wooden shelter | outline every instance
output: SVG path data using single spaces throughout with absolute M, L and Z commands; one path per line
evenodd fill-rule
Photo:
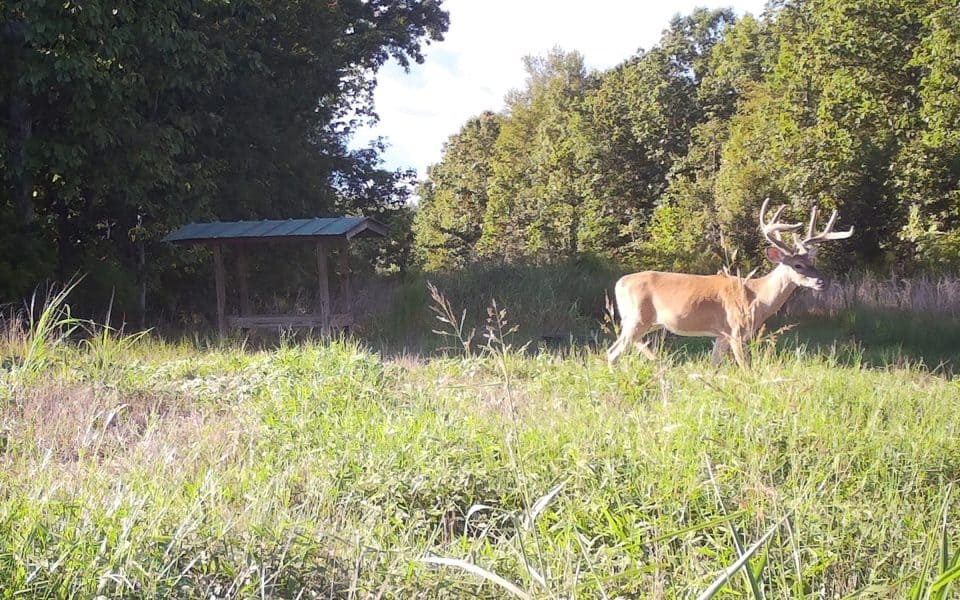
M 347 327 L 353 324 L 351 288 L 348 273 L 349 242 L 354 238 L 387 235 L 385 226 L 371 218 L 354 217 L 198 223 L 186 225 L 164 237 L 162 241 L 178 244 L 204 245 L 212 248 L 214 257 L 218 331 L 222 337 L 229 327 L 250 329 L 255 328 L 317 327 L 326 334 L 334 329 Z M 314 314 L 288 314 L 252 315 L 247 276 L 247 251 L 266 242 L 288 242 L 315 245 L 318 274 L 318 293 Z M 233 249 L 236 253 L 240 315 L 226 315 L 226 280 L 223 256 L 224 246 Z M 341 277 L 340 282 L 341 312 L 332 314 L 328 258 L 336 251 Z

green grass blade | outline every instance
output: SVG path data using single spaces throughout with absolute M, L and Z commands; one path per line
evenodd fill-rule
M 698 598 L 698 600 L 708 600 L 716 594 L 730 578 L 734 574 L 748 562 L 751 556 L 759 550 L 773 535 L 778 529 L 787 519 L 789 515 L 782 518 L 776 523 L 752 546 L 736 561 L 722 572 L 713 582 Z
M 747 580 L 753 594 L 755 600 L 766 600 L 763 592 L 758 582 L 758 578 L 762 571 L 765 561 L 758 566 L 756 573 L 750 566 L 749 561 L 743 571 L 744 575 Z M 721 492 L 713 470 L 709 456 L 705 457 L 707 469 L 710 476 L 710 481 L 714 490 L 721 512 L 726 515 L 727 511 L 722 499 Z M 743 545 L 739 534 L 732 520 L 727 523 L 738 557 L 742 557 L 744 553 Z
M 933 588 L 925 586 L 935 563 L 934 554 L 938 545 L 932 541 L 928 545 L 920 571 L 914 584 L 910 590 L 909 600 L 934 600 L 938 597 L 933 595 Z M 941 573 L 946 573 L 944 568 L 947 564 L 943 557 L 948 556 L 949 547 L 946 538 L 946 522 L 949 499 L 952 489 L 952 484 L 946 490 L 940 513 L 943 524 L 942 533 L 943 537 L 940 545 L 941 553 Z
M 946 515 L 944 515 L 944 521 L 942 531 L 941 554 L 941 574 L 947 572 L 950 568 L 949 542 L 949 538 L 946 523 Z
M 469 562 L 458 559 L 435 556 L 428 556 L 420 559 L 420 562 L 437 565 L 455 567 L 480 577 L 498 586 L 518 598 L 525 600 L 531 600 L 531 596 L 515 584 L 498 575 Z
M 714 527 L 731 521 L 745 515 L 747 511 L 739 510 L 731 514 L 713 519 L 705 522 L 692 525 L 658 536 L 647 541 L 646 544 L 652 544 L 671 539 L 680 535 L 691 532 L 698 531 Z
M 924 588 L 934 562 L 933 554 L 936 544 L 929 544 L 920 570 L 910 592 L 909 600 L 921 600 L 927 597 Z
M 951 565 L 949 547 L 949 540 L 947 523 L 948 519 L 949 500 L 952 490 L 952 483 L 947 488 L 945 494 L 942 511 L 942 531 L 941 554 L 941 574 L 945 573 L 950 570 Z
M 952 483 L 946 490 L 943 504 L 942 515 L 941 554 L 941 565 L 940 574 L 929 587 L 929 595 L 932 600 L 945 600 L 951 583 L 960 576 L 960 551 L 951 560 L 950 553 L 948 522 L 949 499 L 952 489 Z
M 957 564 L 943 573 L 930 584 L 930 594 L 939 594 L 935 597 L 941 599 L 946 597 L 946 592 L 949 585 L 960 577 L 960 564 Z
M 526 528 L 531 528 L 539 515 L 553 499 L 565 486 L 566 482 L 561 482 L 555 486 L 548 492 L 537 500 L 523 519 L 523 523 Z

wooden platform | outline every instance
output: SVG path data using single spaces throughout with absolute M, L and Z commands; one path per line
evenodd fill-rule
M 324 334 L 353 325 L 349 243 L 354 238 L 372 236 L 386 237 L 387 227 L 369 217 L 318 217 L 299 219 L 197 223 L 186 225 L 164 237 L 164 241 L 172 243 L 201 244 L 212 248 L 213 253 L 218 332 L 224 336 L 228 328 L 255 329 L 319 328 Z M 247 250 L 259 244 L 281 241 L 314 244 L 316 253 L 317 285 L 312 314 L 253 315 L 247 278 L 248 272 Z M 236 256 L 236 285 L 239 297 L 238 315 L 228 315 L 226 273 L 224 266 L 224 249 Z M 339 290 L 331 290 L 330 277 L 339 274 Z M 335 305 L 343 312 L 335 313 Z

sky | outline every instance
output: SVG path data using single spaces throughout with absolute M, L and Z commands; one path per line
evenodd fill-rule
M 653 47 L 674 14 L 689 14 L 697 6 L 712 8 L 732 6 L 738 15 L 748 12 L 759 16 L 766 0 L 682 0 L 676 1 L 616 0 L 447 0 L 443 6 L 450 14 L 450 27 L 443 40 L 425 47 L 424 64 L 413 64 L 407 73 L 393 61 L 380 70 L 374 101 L 380 120 L 375 127 L 361 130 L 354 138 L 354 146 L 363 146 L 375 136 L 384 136 L 389 146 L 384 158 L 387 169 L 414 168 L 423 179 L 428 166 L 440 160 L 444 143 L 469 119 L 486 110 L 498 112 L 504 108 L 504 98 L 511 89 L 523 88 L 525 80 L 522 59 L 526 55 L 543 56 L 556 45 L 567 51 L 580 51 L 588 69 L 605 70 L 627 59 L 639 49 Z

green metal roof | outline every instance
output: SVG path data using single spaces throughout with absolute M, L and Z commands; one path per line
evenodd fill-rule
M 348 240 L 358 236 L 385 236 L 387 231 L 384 225 L 371 218 L 363 217 L 337 217 L 325 218 L 222 222 L 194 223 L 186 225 L 164 237 L 162 241 L 174 243 L 206 243 L 222 241 L 259 239 L 264 240 L 279 239 L 342 238 Z

